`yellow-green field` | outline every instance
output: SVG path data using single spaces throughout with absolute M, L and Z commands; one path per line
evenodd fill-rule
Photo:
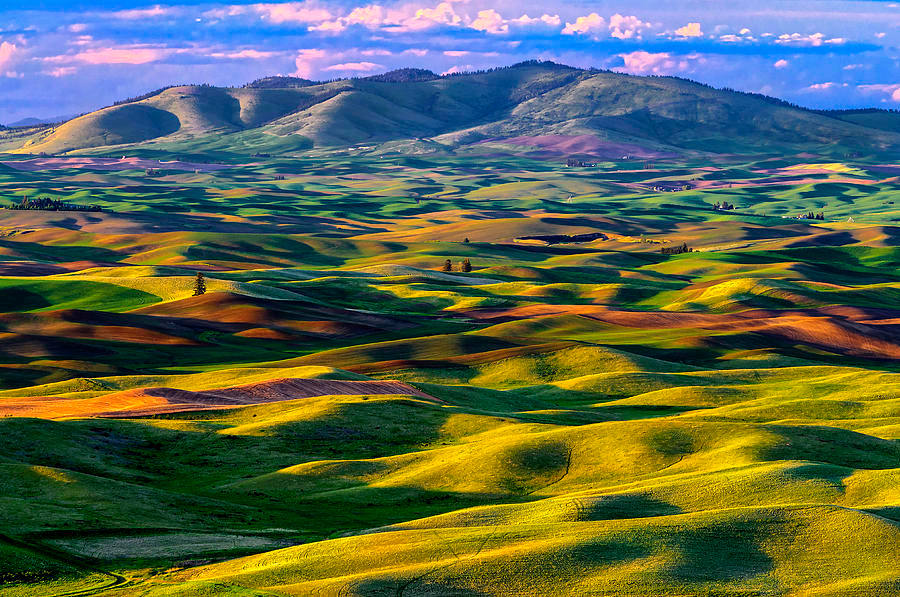
M 305 161 L 279 158 L 148 178 L 138 169 L 80 166 L 0 169 L 0 189 L 13 199 L 43 193 L 104 207 L 103 212 L 0 211 L 0 596 L 398 595 L 888 595 L 900 593 L 900 285 L 895 180 L 873 159 L 835 161 L 834 156 L 660 163 L 645 171 L 614 162 L 567 170 L 552 161 L 510 157 L 488 164 L 461 157 L 387 159 L 311 153 Z M 677 179 L 694 181 L 690 191 L 650 192 L 647 186 Z M 824 211 L 824 221 L 781 217 Z M 739 206 L 734 211 L 712 209 L 723 198 Z M 195 296 L 197 272 L 204 275 L 206 293 Z M 692 252 L 662 252 L 686 244 Z M 96 126 L 91 118 L 68 128 Z

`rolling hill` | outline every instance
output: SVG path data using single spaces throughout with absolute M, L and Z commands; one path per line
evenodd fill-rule
M 532 61 L 490 71 L 442 77 L 419 69 L 404 69 L 372 77 L 317 83 L 290 77 L 268 77 L 238 89 L 203 86 L 174 86 L 134 102 L 118 104 L 77 118 L 25 141 L 16 153 L 54 153 L 152 143 L 161 148 L 201 151 L 216 148 L 281 153 L 312 148 L 386 144 L 389 149 L 409 153 L 476 151 L 537 152 L 617 158 L 624 155 L 647 158 L 703 152 L 733 153 L 807 149 L 845 153 L 876 153 L 900 146 L 900 136 L 893 120 L 882 115 L 832 114 L 801 109 L 763 96 L 716 89 L 691 81 L 670 77 L 641 77 L 605 71 L 584 70 L 547 62 Z

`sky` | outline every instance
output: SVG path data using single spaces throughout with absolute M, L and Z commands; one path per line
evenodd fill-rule
M 0 123 L 10 124 L 26 117 L 49 118 L 84 113 L 166 85 L 193 83 L 238 86 L 264 76 L 280 74 L 321 80 L 374 74 L 401 67 L 427 68 L 440 74 L 480 69 L 536 59 L 637 74 L 676 75 L 713 85 L 766 94 L 813 108 L 900 107 L 900 4 L 886 1 L 792 0 L 642 0 L 589 2 L 581 0 L 380 0 L 311 0 L 280 2 L 177 0 L 167 4 L 136 0 L 0 0 Z

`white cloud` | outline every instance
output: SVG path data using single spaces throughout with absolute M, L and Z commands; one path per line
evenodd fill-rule
M 742 28 L 739 32 L 740 35 L 745 36 L 751 34 L 752 32 L 750 29 L 745 27 L 746 28 Z
M 624 66 L 617 69 L 621 71 L 636 74 L 657 74 L 661 75 L 690 72 L 698 65 L 708 65 L 708 59 L 703 55 L 696 52 L 684 55 L 673 55 L 667 52 L 654 53 L 643 51 L 636 51 L 618 55 L 624 60 Z
M 305 2 L 287 2 L 289 3 L 277 4 L 272 3 L 249 5 L 247 8 L 255 12 L 262 18 L 275 24 L 292 23 L 312 23 L 326 21 L 334 17 L 328 10 L 314 6 L 310 6 Z
M 592 13 L 585 16 L 579 16 L 574 23 L 567 23 L 561 33 L 569 35 L 595 33 L 606 29 L 606 20 L 597 13 Z
M 441 73 L 441 75 L 455 74 L 475 70 L 474 66 L 470 64 L 466 64 L 464 65 L 456 65 L 452 67 Z
M 458 73 L 464 73 L 475 70 L 475 67 L 470 64 L 457 64 L 456 66 L 452 66 L 440 74 L 443 75 L 452 75 Z
M 557 27 L 561 24 L 561 19 L 558 14 L 550 15 L 546 13 L 539 17 L 532 18 L 528 14 L 524 14 L 518 18 L 509 20 L 509 23 L 521 26 L 529 26 L 541 24 Z
M 139 9 L 125 10 L 109 13 L 111 17 L 125 20 L 137 20 L 153 18 L 173 15 L 179 12 L 175 7 L 170 7 L 157 5 L 150 8 L 144 9 Z
M 42 73 L 52 77 L 58 78 L 60 77 L 73 75 L 77 72 L 77 68 L 72 66 L 66 67 L 58 67 L 50 70 L 42 71 Z
M 789 62 L 787 60 L 783 59 L 779 59 L 774 63 L 774 67 L 778 69 L 782 69 L 787 67 L 789 66 Z
M 442 2 L 433 8 L 421 8 L 416 11 L 413 16 L 403 20 L 400 24 L 400 29 L 404 31 L 412 31 L 426 29 L 441 25 L 460 25 L 463 19 L 458 15 L 450 2 Z
M 493 34 L 503 34 L 508 32 L 509 28 L 502 16 L 493 9 L 479 11 L 477 17 L 469 26 L 473 29 Z
M 881 39 L 885 37 L 887 33 L 883 32 L 878 32 L 874 34 L 876 38 Z
M 884 94 L 890 97 L 892 101 L 900 103 L 900 84 L 870 84 L 866 85 L 858 85 L 857 89 L 866 95 L 874 93 Z
M 669 53 L 652 53 L 644 51 L 637 51 L 620 55 L 623 59 L 625 64 L 624 69 L 629 72 L 639 74 L 652 73 L 656 74 L 673 69 L 677 66 L 677 62 L 673 59 Z
M 367 5 L 369 6 L 358 7 L 354 8 L 343 20 L 348 25 L 358 24 L 370 27 L 376 27 L 387 21 L 387 12 L 381 5 Z
M 787 45 L 792 45 L 818 47 L 824 44 L 839 45 L 846 43 L 846 38 L 834 37 L 836 38 L 826 38 L 824 34 L 820 32 L 812 34 L 801 34 L 796 32 L 791 34 L 781 34 L 775 39 L 775 43 Z
M 615 38 L 622 39 L 640 38 L 641 32 L 652 25 L 648 22 L 644 22 L 632 15 L 626 16 L 617 13 L 610 17 L 609 28 L 611 36 Z
M 613 14 L 608 21 L 597 13 L 576 17 L 575 22 L 567 22 L 561 33 L 568 35 L 589 35 L 595 39 L 608 35 L 620 39 L 640 39 L 643 31 L 651 27 L 650 22 L 645 22 L 636 16 L 632 15 Z
M 561 17 L 557 14 L 552 15 L 544 13 L 540 18 L 541 21 L 548 25 L 553 26 L 559 26 L 561 23 Z
M 682 37 L 699 37 L 703 35 L 700 23 L 696 22 L 691 22 L 686 25 L 675 30 L 675 35 Z
M 810 85 L 804 89 L 812 91 L 823 91 L 831 89 L 838 85 L 834 82 L 829 81 L 829 82 L 818 83 Z
M 471 52 L 468 51 L 458 50 L 450 50 L 442 52 L 445 55 L 451 57 L 459 57 L 467 55 Z

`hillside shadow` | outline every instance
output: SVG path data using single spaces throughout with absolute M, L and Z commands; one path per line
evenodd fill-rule
M 128 256 L 106 248 L 91 246 L 65 245 L 53 245 L 32 242 L 0 240 L 0 248 L 8 250 L 11 255 L 21 254 L 27 258 L 40 261 L 63 262 L 86 261 L 111 262 L 117 262 Z
M 676 515 L 684 512 L 679 507 L 644 494 L 630 493 L 632 494 L 617 494 L 605 495 L 594 498 L 574 498 L 566 504 L 571 513 L 571 522 L 577 522 L 643 518 Z
M 49 307 L 53 304 L 46 299 L 43 295 L 20 287 L 16 287 L 11 289 L 6 289 L 0 290 L 0 312 L 7 313 L 29 311 Z
M 777 524 L 772 522 L 736 519 L 691 529 L 679 530 L 674 528 L 668 536 L 680 556 L 679 561 L 668 570 L 674 581 L 679 583 L 735 582 L 748 580 L 774 570 L 774 561 L 762 550 L 762 544 L 772 532 L 766 527 Z

